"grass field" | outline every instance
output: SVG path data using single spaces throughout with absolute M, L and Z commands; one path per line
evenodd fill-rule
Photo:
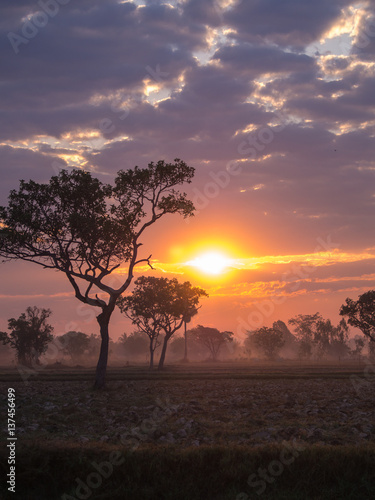
M 109 369 L 106 391 L 92 391 L 93 369 L 45 368 L 23 381 L 16 370 L 0 369 L 2 414 L 6 411 L 7 388 L 14 387 L 16 394 L 16 494 L 6 492 L 4 498 L 19 498 L 23 500 L 122 499 L 211 500 L 284 499 L 371 499 L 375 497 L 375 406 L 374 377 L 369 367 L 354 365 L 339 366 L 321 365 L 302 366 L 295 364 L 249 366 L 220 363 L 216 365 L 189 365 L 173 366 L 162 372 L 150 372 L 142 366 Z M 1 433 L 1 463 L 2 485 L 9 471 L 6 422 Z

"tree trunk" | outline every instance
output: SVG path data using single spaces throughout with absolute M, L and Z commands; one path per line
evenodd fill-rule
M 184 356 L 183 360 L 184 362 L 188 362 L 188 357 L 187 340 L 187 323 L 185 320 L 184 325 L 184 333 L 185 345 Z
M 106 374 L 108 358 L 109 342 L 109 324 L 110 318 L 114 308 L 114 303 L 113 305 L 109 305 L 103 308 L 102 312 L 96 317 L 100 327 L 101 345 L 99 359 L 97 364 L 95 381 L 94 385 L 94 389 L 103 389 L 105 385 Z
M 150 362 L 149 369 L 151 370 L 153 369 L 153 365 L 154 351 L 152 343 L 150 343 Z
M 166 355 L 167 345 L 169 338 L 170 337 L 165 336 L 163 344 L 161 356 L 159 361 L 158 370 L 162 370 L 164 365 L 165 355 Z

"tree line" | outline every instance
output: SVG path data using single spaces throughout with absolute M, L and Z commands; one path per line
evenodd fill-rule
M 153 369 L 155 352 L 162 346 L 158 367 L 163 370 L 168 344 L 176 361 L 188 361 L 187 348 L 189 338 L 189 352 L 196 359 L 217 361 L 223 351 L 231 359 L 258 357 L 273 361 L 280 357 L 282 351 L 287 359 L 296 358 L 307 361 L 313 359 L 361 359 L 368 339 L 368 357 L 375 361 L 375 291 L 369 291 L 359 297 L 357 301 L 348 298 L 340 310 L 343 319 L 336 325 L 318 313 L 310 315 L 297 315 L 287 322 L 293 329 L 293 334 L 283 321 L 275 321 L 271 327 L 263 327 L 248 332 L 242 345 L 235 339 L 234 333 L 200 325 L 187 331 L 186 325 L 198 311 L 200 298 L 208 294 L 198 287 L 192 287 L 189 282 L 181 283 L 174 279 L 141 276 L 136 280 L 133 292 L 119 301 L 119 308 L 137 329 L 129 335 L 124 333 L 117 342 L 110 342 L 111 350 L 120 356 L 144 361 L 148 353 L 149 368 Z M 19 364 L 26 366 L 38 366 L 42 355 L 46 353 L 49 344 L 53 339 L 53 328 L 47 321 L 51 314 L 51 310 L 29 307 L 18 319 L 12 318 L 8 321 L 8 332 L 0 332 L 0 342 L 15 349 Z M 100 337 L 94 334 L 88 335 L 82 332 L 70 331 L 58 337 L 61 355 L 67 357 L 73 363 L 83 362 L 97 353 L 100 347 Z M 349 343 L 349 325 L 360 329 L 365 336 L 357 336 Z M 184 335 L 176 336 L 184 323 Z

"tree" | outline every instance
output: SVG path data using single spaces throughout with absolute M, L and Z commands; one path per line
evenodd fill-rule
M 125 333 L 120 337 L 119 342 L 121 346 L 123 351 L 125 352 L 127 356 L 133 357 L 137 357 L 144 356 L 148 351 L 148 338 L 146 334 L 142 332 L 132 332 L 129 336 Z
M 212 361 L 217 361 L 219 353 L 223 345 L 229 342 L 232 342 L 234 333 L 228 331 L 220 332 L 217 328 L 205 327 L 199 324 L 198 326 L 190 330 L 192 338 L 197 342 L 205 346 L 209 350 L 211 355 Z
M 189 289 L 181 292 L 186 294 L 183 296 L 184 304 L 184 310 L 185 310 L 183 318 L 184 330 L 184 355 L 183 362 L 188 362 L 188 344 L 187 325 L 191 320 L 198 312 L 198 308 L 193 305 L 189 308 Z
M 349 329 L 344 317 L 339 323 L 335 329 L 333 338 L 331 339 L 330 350 L 330 355 L 337 355 L 340 362 L 341 357 L 345 357 L 349 351 L 348 340 L 348 331 Z
M 260 349 L 268 360 L 274 360 L 279 353 L 285 342 L 282 331 L 276 328 L 262 327 L 252 332 L 252 339 L 257 348 Z
M 361 354 L 365 346 L 365 342 L 364 339 L 357 336 L 354 340 L 354 342 L 355 348 L 351 350 L 351 354 L 354 358 L 358 357 L 358 361 L 360 362 L 361 358 Z
M 74 331 L 70 331 L 59 337 L 60 341 L 63 346 L 63 353 L 69 355 L 73 362 L 77 362 L 88 349 L 90 344 L 90 338 L 86 333 Z
M 299 341 L 299 354 L 301 358 L 310 358 L 312 354 L 314 343 L 316 326 L 318 322 L 323 320 L 322 316 L 318 312 L 313 315 L 299 315 L 289 320 L 288 323 L 294 326 L 296 335 Z
M 18 319 L 12 318 L 8 320 L 8 329 L 11 333 L 0 332 L 0 340 L 4 344 L 8 344 L 16 350 L 18 363 L 25 366 L 30 367 L 39 363 L 39 358 L 47 349 L 48 343 L 52 341 L 53 337 L 52 333 L 53 329 L 52 325 L 47 324 L 47 320 L 51 314 L 51 310 L 47 309 L 40 309 L 36 306 L 27 308 L 26 313 L 22 313 Z
M 361 330 L 362 332 L 370 341 L 375 342 L 375 290 L 371 290 L 361 295 L 360 295 L 357 301 L 355 301 L 349 298 L 346 299 L 346 304 L 342 305 L 340 309 L 340 315 L 348 317 L 347 321 L 348 324 Z
M 329 319 L 324 319 L 318 312 L 313 315 L 299 315 L 289 321 L 289 323 L 295 326 L 295 331 L 299 341 L 299 353 L 301 357 L 310 358 L 314 350 L 317 358 L 322 358 L 328 355 L 338 354 L 340 359 L 348 350 L 347 342 L 348 338 L 348 327 L 344 319 L 335 327 Z
M 187 314 L 192 314 L 193 308 L 198 309 L 199 298 L 208 294 L 200 287 L 192 287 L 191 282 L 179 283 L 176 278 L 171 279 L 148 276 L 142 276 L 135 281 L 135 287 L 132 294 L 118 300 L 119 309 L 136 325 L 139 330 L 147 334 L 150 340 L 150 368 L 153 368 L 154 351 L 160 344 L 158 339 L 160 334 L 164 332 L 164 340 L 158 368 L 163 368 L 168 342 L 171 337 L 182 325 Z
M 58 270 L 65 274 L 73 288 L 77 299 L 101 310 L 97 317 L 100 329 L 101 345 L 95 380 L 95 388 L 104 388 L 108 356 L 109 334 L 109 322 L 118 298 L 126 291 L 132 281 L 135 265 L 144 262 L 150 264 L 151 256 L 139 258 L 140 239 L 147 228 L 168 213 L 177 213 L 185 217 L 193 215 L 194 206 L 186 197 L 186 193 L 180 193 L 173 188 L 185 182 L 190 183 L 195 171 L 177 158 L 174 163 L 159 162 L 150 164 L 144 170 L 136 166 L 133 170 L 119 171 L 113 186 L 102 183 L 85 170 L 73 169 L 70 173 L 64 170 L 51 178 L 48 184 L 21 181 L 19 191 L 11 190 L 8 207 L 0 207 L 0 256 L 6 259 L 19 259 L 35 263 L 45 268 Z M 125 276 L 117 286 L 108 282 L 108 276 L 121 266 L 125 266 Z
M 369 340 L 368 349 L 368 356 L 370 361 L 373 362 L 375 361 L 375 343 L 370 341 Z

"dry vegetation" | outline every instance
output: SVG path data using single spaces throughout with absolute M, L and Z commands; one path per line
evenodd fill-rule
M 224 460 L 227 453 L 235 453 L 237 462 L 245 461 L 226 481 L 226 491 L 209 490 L 206 497 L 188 490 L 188 485 L 174 493 L 174 498 L 197 500 L 205 498 L 235 500 L 237 492 L 252 490 L 246 489 L 247 475 L 257 470 L 261 463 L 278 456 L 279 450 L 287 442 L 297 442 L 306 449 L 305 459 L 312 450 L 320 450 L 318 461 L 324 461 L 324 452 L 348 450 L 349 462 L 353 449 L 361 459 L 370 451 L 372 461 L 375 448 L 375 401 L 374 380 L 365 378 L 363 370 L 345 370 L 341 368 L 240 368 L 220 365 L 211 369 L 174 369 L 161 373 L 150 373 L 143 369 L 110 370 L 107 391 L 93 392 L 90 371 L 72 372 L 44 370 L 36 381 L 31 377 L 27 384 L 19 380 L 9 371 L 2 375 L 9 380 L 1 383 L 1 393 L 5 403 L 6 389 L 11 386 L 16 389 L 17 412 L 16 416 L 19 454 L 34 454 L 34 463 L 39 461 L 38 449 L 53 457 L 55 452 L 61 451 L 48 463 L 53 476 L 54 459 L 62 467 L 62 455 L 74 454 L 83 470 L 90 454 L 95 453 L 96 461 L 105 460 L 109 449 L 119 449 L 133 466 L 139 461 L 138 467 L 142 470 L 142 459 L 150 466 L 150 457 L 166 460 L 185 461 L 193 454 L 195 462 L 201 460 L 208 454 L 217 452 L 217 460 Z M 135 493 L 140 498 L 173 498 L 165 492 L 155 497 L 144 491 L 142 486 L 133 485 L 132 496 L 129 487 L 123 486 L 127 473 L 117 479 L 120 493 L 110 496 L 110 489 L 115 487 L 117 475 L 109 478 L 106 493 L 96 491 L 93 498 L 134 498 Z M 287 480 L 290 498 L 300 498 L 291 496 L 289 486 L 293 486 L 288 471 L 278 482 L 280 488 Z M 274 497 L 273 489 L 269 488 L 262 498 L 284 498 L 281 491 Z M 335 498 L 327 493 L 303 498 Z M 67 472 L 65 480 L 71 476 L 71 483 L 77 475 L 76 471 Z M 39 496 L 21 498 L 47 498 L 39 491 Z M 258 458 L 250 453 L 262 451 Z M 195 473 L 190 471 L 192 482 Z

